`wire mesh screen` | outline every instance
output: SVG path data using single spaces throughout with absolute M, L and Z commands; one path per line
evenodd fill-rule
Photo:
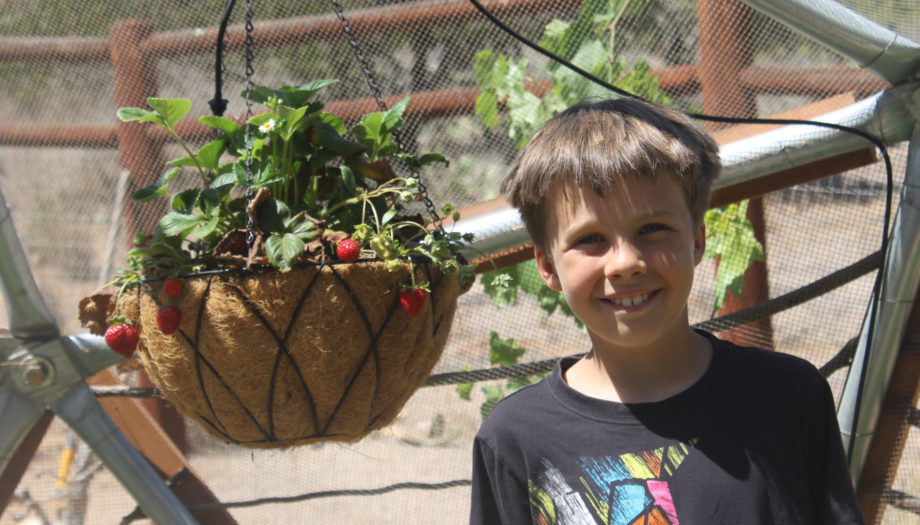
M 119 105 L 141 105 L 145 96 L 190 98 L 193 117 L 212 113 L 207 101 L 214 99 L 216 38 L 224 2 L 179 0 L 54 2 L 43 0 L 0 0 L 0 184 L 37 282 L 63 333 L 81 332 L 75 313 L 79 300 L 105 284 L 124 260 L 134 231 L 150 231 L 163 209 L 162 204 L 131 205 L 131 192 L 160 178 L 165 160 L 183 156 L 177 147 L 158 139 L 127 145 L 114 116 Z M 339 80 L 319 93 L 327 111 L 352 121 L 378 107 L 355 53 L 356 45 L 388 105 L 410 96 L 402 142 L 416 153 L 441 152 L 450 165 L 426 170 L 422 176 L 436 205 L 449 203 L 469 213 L 499 197 L 499 181 L 528 135 L 549 114 L 532 108 L 562 85 L 570 98 L 604 96 L 605 90 L 573 76 L 497 27 L 465 0 L 341 1 L 351 38 L 329 2 L 254 2 L 254 83 L 265 86 L 296 85 L 325 77 Z M 562 46 L 569 60 L 605 72 L 610 82 L 686 111 L 726 116 L 810 118 L 851 104 L 889 87 L 883 78 L 742 4 L 730 0 L 682 1 L 503 0 L 483 3 L 495 16 L 528 41 L 550 45 L 565 26 L 585 29 L 568 37 L 584 46 Z M 454 384 L 419 389 L 395 424 L 355 444 L 325 444 L 280 451 L 250 451 L 219 442 L 192 425 L 186 427 L 189 466 L 240 523 L 466 523 L 469 502 L 470 449 L 484 406 L 512 387 L 505 379 L 477 383 L 467 390 Z M 885 165 L 877 161 L 846 165 L 795 185 L 749 187 L 748 215 L 764 246 L 765 261 L 747 276 L 744 297 L 716 312 L 714 260 L 700 264 L 689 306 L 692 323 L 785 295 L 874 254 L 881 246 L 885 207 Z M 73 438 L 64 424 L 54 423 L 1 518 L 0 523 L 114 523 L 130 513 L 135 505 L 129 494 Z M 515 305 L 496 306 L 480 284 L 461 297 L 456 321 L 436 374 L 491 367 L 490 344 L 507 344 L 525 350 L 518 362 L 534 362 L 585 352 L 589 341 L 573 320 L 559 311 L 548 315 L 536 297 L 520 292 Z M 803 303 L 721 334 L 726 337 L 801 356 L 821 367 L 832 361 L 859 333 L 876 273 L 865 266 L 851 270 L 834 288 Z M 906 391 L 901 396 L 912 400 L 913 422 L 899 428 L 904 447 L 887 468 L 893 480 L 883 499 L 882 523 L 916 523 L 920 485 L 920 442 L 914 393 Z M 232 13 L 221 73 L 229 117 L 246 117 L 243 2 Z M 502 99 L 491 114 L 479 95 L 489 88 L 482 68 L 484 50 L 505 59 L 535 102 L 517 109 Z M 920 7 L 908 1 L 875 2 L 848 0 L 845 6 L 913 41 L 920 41 Z M 764 131 L 756 126 L 733 127 L 701 122 L 724 143 Z M 906 145 L 892 145 L 895 208 L 906 163 Z M 849 369 L 828 367 L 830 384 L 838 397 Z M 57 475 L 63 450 L 79 451 L 66 475 Z M 121 379 L 135 385 L 136 372 L 126 372 Z

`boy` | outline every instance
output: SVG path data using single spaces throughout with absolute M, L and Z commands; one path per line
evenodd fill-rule
M 796 357 L 736 346 L 690 327 L 687 310 L 694 269 L 704 255 L 705 239 L 703 215 L 709 204 L 710 187 L 720 170 L 717 145 L 682 113 L 639 101 L 625 99 L 576 105 L 550 120 L 531 140 L 502 183 L 502 190 L 518 210 L 533 240 L 536 263 L 546 285 L 563 293 L 571 309 L 585 325 L 593 348 L 583 357 L 562 359 L 551 376 L 500 401 L 475 437 L 471 524 L 767 524 L 862 523 L 843 452 L 830 388 L 812 365 Z

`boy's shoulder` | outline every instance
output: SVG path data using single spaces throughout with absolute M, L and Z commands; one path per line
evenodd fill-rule
M 768 381 L 772 383 L 784 386 L 803 384 L 819 383 L 824 381 L 818 370 L 812 363 L 805 359 L 791 354 L 754 347 L 738 345 L 729 341 L 717 338 L 709 333 L 701 332 L 709 338 L 713 346 L 713 360 L 722 359 L 727 372 L 735 376 L 740 380 Z
M 518 431 L 529 428 L 538 421 L 543 422 L 551 421 L 560 409 L 553 391 L 558 385 L 554 387 L 554 383 L 562 382 L 561 371 L 565 367 L 567 361 L 575 362 L 577 358 L 562 358 L 556 364 L 554 369 L 538 382 L 526 386 L 508 395 L 497 402 L 483 422 L 479 431 L 479 436 L 489 436 L 499 434 L 503 434 L 508 431 Z

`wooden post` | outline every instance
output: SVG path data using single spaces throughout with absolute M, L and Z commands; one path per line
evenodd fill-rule
M 141 43 L 152 34 L 152 26 L 145 21 L 129 20 L 111 24 L 109 31 L 110 52 L 112 63 L 116 107 L 147 107 L 146 98 L 156 95 L 157 87 L 155 69 L 155 59 L 142 53 Z M 129 195 L 135 190 L 156 182 L 164 168 L 162 146 L 149 131 L 149 125 L 134 122 L 130 123 L 118 122 L 117 127 L 118 146 L 121 166 L 130 173 Z M 160 424 L 180 450 L 187 451 L 184 420 L 177 412 L 162 399 L 148 399 L 142 404 Z M 136 233 L 150 233 L 166 210 L 165 205 L 160 208 L 154 203 L 148 203 L 143 212 L 129 199 L 125 199 L 125 230 L 131 240 Z M 152 386 L 145 372 L 141 369 L 139 380 L 141 386 Z
M 698 69 L 704 113 L 732 117 L 756 117 L 756 101 L 752 92 L 746 89 L 742 82 L 742 72 L 752 65 L 753 60 L 750 39 L 751 9 L 736 0 L 699 0 L 698 12 L 700 60 Z M 728 296 L 719 314 L 727 314 L 768 300 L 769 296 L 767 274 L 765 262 L 754 262 L 744 274 L 744 289 L 741 297 Z M 739 328 L 722 332 L 721 336 L 738 344 L 755 346 L 773 350 L 772 326 L 769 319 L 762 319 Z M 763 202 L 760 197 L 749 200 L 747 216 L 753 227 L 756 238 L 762 243 L 766 257 L 765 226 Z M 726 125 L 712 122 L 708 127 L 712 132 Z
M 54 418 L 54 414 L 48 409 L 42 415 L 33 425 L 16 448 L 5 468 L 0 473 L 0 516 L 2 516 L 20 481 L 41 443 Z

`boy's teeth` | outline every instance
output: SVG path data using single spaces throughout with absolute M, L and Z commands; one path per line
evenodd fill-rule
M 613 299 L 612 301 L 615 305 L 624 306 L 633 306 L 641 303 L 648 299 L 649 294 L 644 294 L 636 296 L 618 299 Z

